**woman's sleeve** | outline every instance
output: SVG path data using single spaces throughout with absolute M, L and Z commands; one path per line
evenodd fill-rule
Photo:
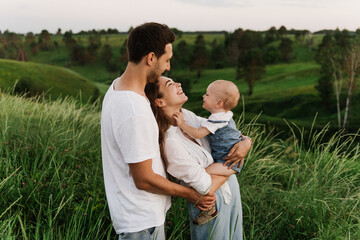
M 197 160 L 193 158 L 189 152 L 184 146 L 184 145 L 174 138 L 167 138 L 165 144 L 165 152 L 167 159 L 167 172 L 176 178 L 183 181 L 188 184 L 198 192 L 201 194 L 207 194 L 211 186 L 211 177 L 205 170 L 198 162 Z

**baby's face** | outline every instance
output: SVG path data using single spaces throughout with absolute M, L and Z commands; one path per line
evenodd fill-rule
M 216 105 L 219 101 L 219 99 L 217 91 L 221 90 L 220 89 L 216 89 L 216 86 L 212 84 L 210 84 L 207 89 L 206 94 L 203 95 L 203 108 L 209 111 L 209 112 L 213 113 L 217 110 Z

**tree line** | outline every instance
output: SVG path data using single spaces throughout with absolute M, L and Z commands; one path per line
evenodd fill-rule
M 223 43 L 215 40 L 209 45 L 205 41 L 204 35 L 199 33 L 194 43 L 190 43 L 182 38 L 183 32 L 175 28 L 173 30 L 177 37 L 179 42 L 174 49 L 174 56 L 173 67 L 181 69 L 189 69 L 197 72 L 197 77 L 200 78 L 203 71 L 208 68 L 213 68 L 236 67 L 238 71 L 238 78 L 244 78 L 248 83 L 250 88 L 249 93 L 251 96 L 254 81 L 260 78 L 265 69 L 265 64 L 272 64 L 280 62 L 290 62 L 293 58 L 292 41 L 285 37 L 287 29 L 283 26 L 278 29 L 274 27 L 265 32 L 254 32 L 256 31 L 238 29 L 232 33 L 222 32 L 225 36 Z M 104 34 L 120 34 L 116 29 L 100 30 L 81 31 L 75 35 L 71 30 L 63 33 L 59 27 L 56 33 L 57 36 L 62 36 L 62 41 L 66 48 L 69 56 L 69 61 L 68 65 L 78 65 L 93 64 L 97 62 L 101 62 L 105 64 L 109 72 L 114 72 L 123 70 L 127 61 L 126 44 L 126 40 L 122 45 L 120 52 L 115 54 L 110 44 L 106 43 L 102 43 L 101 39 Z M 24 36 L 11 32 L 7 31 L 0 33 L 0 58 L 11 59 L 22 61 L 28 61 L 31 55 L 35 55 L 40 51 L 49 51 L 58 48 L 60 43 L 56 40 L 52 40 L 52 35 L 47 30 L 43 30 L 37 36 L 31 32 L 28 33 Z M 295 31 L 299 38 L 310 32 L 307 31 Z M 272 42 L 282 40 L 279 46 L 269 46 Z M 87 36 L 87 41 L 82 40 L 85 38 L 77 37 L 78 35 Z M 256 75 L 252 74 L 256 68 Z M 119 55 L 115 60 L 114 55 Z
M 319 46 L 314 45 L 313 34 L 306 30 L 288 30 L 283 26 L 277 29 L 273 26 L 264 32 L 238 29 L 233 32 L 221 32 L 225 36 L 219 40 L 215 40 L 207 43 L 203 32 L 198 32 L 194 42 L 190 42 L 184 37 L 185 33 L 175 28 L 172 29 L 178 38 L 173 48 L 174 56 L 172 60 L 172 69 L 195 71 L 199 79 L 205 69 L 216 69 L 232 67 L 236 69 L 236 79 L 245 80 L 249 87 L 248 95 L 252 95 L 255 83 L 260 79 L 266 71 L 266 65 L 281 63 L 289 63 L 295 60 L 294 46 L 302 46 L 309 52 L 314 52 L 316 61 L 321 67 L 320 75 L 316 88 L 321 98 L 324 108 L 330 111 L 335 104 L 338 117 L 338 128 L 346 128 L 350 114 L 352 94 L 357 87 L 356 80 L 359 76 L 360 47 L 360 29 L 354 32 L 335 30 L 323 30 L 325 34 Z M 82 65 L 99 63 L 104 64 L 109 73 L 121 73 L 126 66 L 127 60 L 126 39 L 122 44 L 119 51 L 115 53 L 113 47 L 101 38 L 106 34 L 122 34 L 115 29 L 82 31 L 76 34 L 71 31 L 62 32 L 59 28 L 56 34 L 65 46 L 67 50 L 69 59 L 68 65 Z M 0 58 L 13 59 L 21 61 L 28 61 L 31 55 L 35 55 L 40 51 L 49 51 L 59 47 L 59 42 L 52 40 L 52 35 L 47 30 L 43 30 L 37 36 L 30 32 L 24 36 L 8 31 L 0 32 Z M 171 75 L 183 83 L 184 90 L 190 90 L 192 80 L 186 73 L 176 74 L 176 71 L 170 71 Z

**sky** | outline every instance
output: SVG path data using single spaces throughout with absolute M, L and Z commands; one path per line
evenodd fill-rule
M 134 27 L 143 23 L 153 21 L 167 24 L 170 28 L 177 28 L 183 31 L 226 31 L 231 32 L 239 28 L 261 31 L 266 30 L 273 26 L 277 28 L 283 25 L 288 29 L 306 29 L 313 32 L 325 29 L 345 29 L 353 31 L 360 27 L 360 0 L 56 0 L 0 0 L 0 31 L 8 30 L 13 32 L 22 33 L 32 32 L 38 33 L 45 29 L 54 34 L 59 27 L 63 32 L 70 30 L 77 32 L 83 30 L 116 28 L 120 31 L 128 31 L 129 27 Z

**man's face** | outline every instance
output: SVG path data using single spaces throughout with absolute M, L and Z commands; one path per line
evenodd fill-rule
M 171 59 L 173 54 L 172 51 L 172 44 L 170 43 L 165 46 L 165 53 L 157 59 L 156 63 L 150 73 L 148 74 L 147 79 L 148 82 L 156 82 L 161 75 L 165 70 L 169 71 L 170 69 L 170 59 Z

